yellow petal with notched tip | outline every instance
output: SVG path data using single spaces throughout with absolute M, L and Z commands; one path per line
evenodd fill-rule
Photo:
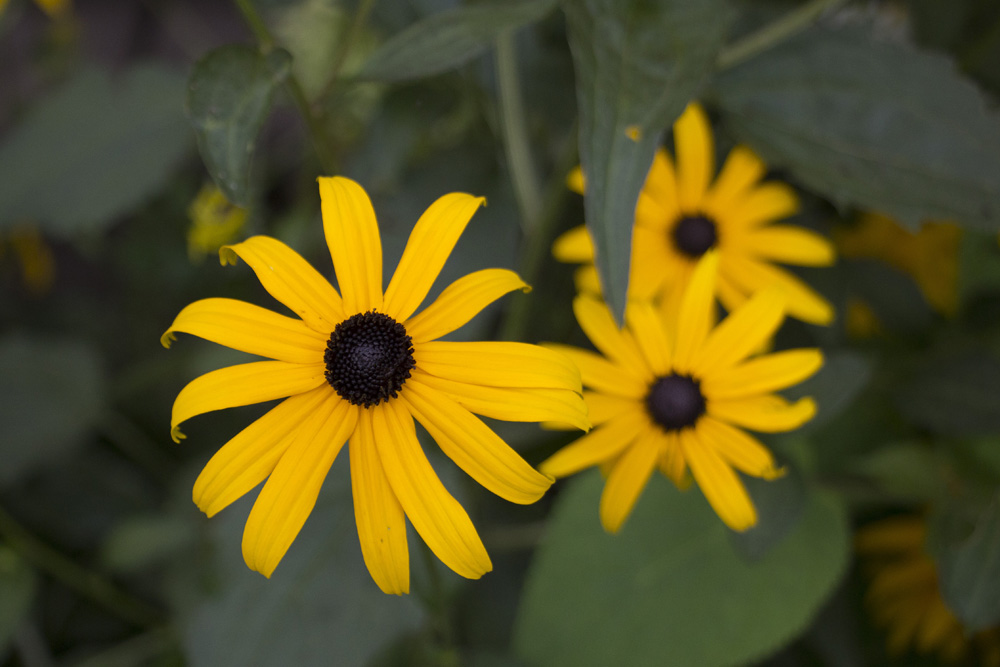
M 773 394 L 736 399 L 720 400 L 709 399 L 707 406 L 708 414 L 723 421 L 759 432 L 782 432 L 796 429 L 812 418 L 816 412 L 815 402 L 809 397 L 803 398 L 793 403 Z
M 416 343 L 434 340 L 459 328 L 468 322 L 484 308 L 509 292 L 519 289 L 529 293 L 530 287 L 515 273 L 505 269 L 484 269 L 464 276 L 445 288 L 435 301 L 405 322 L 406 331 Z
M 399 263 L 385 293 L 384 312 L 398 321 L 403 321 L 410 317 L 426 296 L 471 218 L 478 208 L 485 203 L 485 199 L 462 193 L 452 193 L 440 197 L 421 215 L 411 233 Z
M 482 486 L 506 500 L 520 504 L 529 504 L 538 500 L 552 484 L 553 479 L 538 472 L 477 417 L 443 393 L 419 382 L 417 378 L 411 378 L 404 387 L 402 395 L 412 413 L 439 445 L 444 453 Z
M 298 534 L 315 505 L 321 487 L 341 447 L 354 430 L 359 409 L 330 392 L 322 405 L 302 422 L 290 446 L 282 456 L 256 500 L 248 518 L 244 531 L 242 547 L 244 559 L 248 567 L 270 577 Z
M 383 304 L 382 281 L 382 252 L 379 231 L 375 214 L 370 199 L 361 186 L 349 179 L 341 177 L 318 177 L 325 237 L 331 254 L 347 315 L 382 309 Z
M 370 410 L 360 410 L 357 427 L 349 442 L 352 491 L 356 524 L 363 558 L 371 576 L 382 591 L 388 594 L 404 594 L 409 592 L 409 566 L 405 514 L 387 479 L 375 444 Z
M 210 298 L 197 301 L 184 308 L 161 338 L 161 343 L 168 348 L 179 332 L 191 334 L 234 349 L 277 360 L 303 364 L 314 363 L 322 361 L 328 336 L 320 333 L 309 327 L 303 322 L 242 301 L 222 298 Z
M 236 263 L 236 257 L 243 259 L 255 273 L 263 286 L 272 296 L 291 310 L 316 331 L 328 335 L 345 316 L 341 298 L 329 282 L 296 252 L 276 239 L 264 236 L 254 236 L 241 243 L 220 248 L 220 260 L 223 265 Z
M 174 402 L 171 420 L 171 435 L 177 443 L 183 437 L 178 429 L 179 424 L 194 416 L 221 409 L 253 404 L 303 393 L 311 390 L 326 382 L 324 364 L 292 364 L 280 361 L 260 361 L 220 369 L 198 377 L 183 388 Z
M 492 564 L 479 536 L 465 511 L 443 486 L 420 447 L 416 434 L 412 418 L 403 401 L 391 400 L 372 409 L 373 433 L 385 473 L 396 496 L 417 532 L 436 556 L 450 568 L 463 577 L 477 579 L 492 569 Z

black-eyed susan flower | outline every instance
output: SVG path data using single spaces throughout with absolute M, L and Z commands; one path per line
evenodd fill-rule
M 967 658 L 974 658 L 972 663 L 989 667 L 1000 667 L 1000 627 L 994 627 L 970 633 L 948 607 L 939 591 L 937 567 L 926 550 L 927 524 L 925 517 L 910 515 L 880 520 L 862 528 L 856 536 L 855 547 L 873 576 L 866 596 L 875 621 L 887 630 L 887 648 L 890 653 L 899 656 L 912 649 L 924 654 L 936 653 L 947 662 L 954 663 Z
M 213 184 L 205 184 L 187 209 L 191 223 L 187 232 L 188 255 L 193 260 L 201 260 L 208 254 L 217 252 L 221 247 L 234 240 L 244 227 L 248 216 L 248 211 L 241 207 L 231 204 L 219 188 Z
M 735 146 L 713 183 L 715 157 L 711 127 L 702 107 L 692 102 L 674 124 L 676 165 L 664 149 L 657 151 L 638 200 L 634 222 L 629 289 L 629 297 L 639 299 L 657 298 L 667 307 L 676 306 L 698 260 L 712 248 L 719 253 L 718 297 L 729 312 L 737 308 L 759 289 L 777 285 L 786 295 L 788 314 L 809 323 L 829 324 L 835 315 L 831 304 L 803 281 L 774 263 L 808 266 L 825 266 L 833 263 L 835 256 L 832 244 L 825 237 L 801 227 L 773 223 L 796 213 L 799 205 L 797 195 L 789 185 L 778 182 L 761 182 L 766 169 L 761 159 L 747 146 Z M 592 240 L 585 226 L 579 226 L 558 237 L 552 251 L 560 261 L 586 264 L 576 272 L 579 290 L 600 294 Z M 585 178 L 578 168 L 569 177 L 569 187 L 582 194 Z
M 434 302 L 415 315 L 458 238 L 484 199 L 458 193 L 442 196 L 418 219 L 389 287 L 383 292 L 380 236 L 373 208 L 364 190 L 351 180 L 339 178 L 319 178 L 324 228 L 340 293 L 296 252 L 271 237 L 257 236 L 221 250 L 223 264 L 242 259 L 254 270 L 265 289 L 298 317 L 289 317 L 234 299 L 204 299 L 186 307 L 163 336 L 165 346 L 180 331 L 270 359 L 220 369 L 197 378 L 180 391 L 172 410 L 172 436 L 178 439 L 180 422 L 208 411 L 286 398 L 224 445 L 207 464 L 194 485 L 194 502 L 210 517 L 267 479 L 244 526 L 243 553 L 247 566 L 270 577 L 309 515 L 328 471 L 347 440 L 356 520 L 364 561 L 382 591 L 399 594 L 409 591 L 409 572 L 405 517 L 442 562 L 462 576 L 476 579 L 493 567 L 469 516 L 441 483 L 417 441 L 414 418 L 422 424 L 448 457 L 485 488 L 514 503 L 534 503 L 553 481 L 535 470 L 474 414 L 515 421 L 557 420 L 588 428 L 578 369 L 565 356 L 538 346 L 511 342 L 448 342 L 435 340 L 467 323 L 481 309 L 504 294 L 528 287 L 511 270 L 487 269 L 467 275 L 448 286 Z
M 784 298 L 779 289 L 762 290 L 713 328 L 718 253 L 707 253 L 696 268 L 680 303 L 679 318 L 664 319 L 647 301 L 632 301 L 626 307 L 624 328 L 618 330 L 607 307 L 591 295 L 579 295 L 573 305 L 581 327 L 601 354 L 565 346 L 553 346 L 573 359 L 581 369 L 593 431 L 566 446 L 541 464 L 540 470 L 559 478 L 599 464 L 608 472 L 600 504 L 600 518 L 605 529 L 615 533 L 625 521 L 651 475 L 657 468 L 680 487 L 686 486 L 687 467 L 718 515 L 732 529 L 742 531 L 756 524 L 756 510 L 734 469 L 746 474 L 769 479 L 779 474 L 772 455 L 763 444 L 742 429 L 776 433 L 796 428 L 815 415 L 815 403 L 808 397 L 792 403 L 774 393 L 812 375 L 823 363 L 819 349 L 799 349 L 752 357 L 769 340 L 784 318 Z
M 958 253 L 962 229 L 951 222 L 925 222 L 918 233 L 913 233 L 888 216 L 875 213 L 866 213 L 850 226 L 840 226 L 834 230 L 834 238 L 839 252 L 844 258 L 872 259 L 882 261 L 911 277 L 917 285 L 929 305 L 943 315 L 950 316 L 955 314 L 958 304 Z

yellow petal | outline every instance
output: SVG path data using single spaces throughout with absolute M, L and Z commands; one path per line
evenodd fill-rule
M 359 409 L 330 392 L 322 405 L 302 422 L 291 444 L 280 460 L 261 491 L 250 513 L 244 531 L 242 549 L 245 562 L 249 568 L 270 577 L 300 531 L 315 504 L 321 487 L 341 447 L 354 430 Z
M 921 516 L 904 516 L 882 520 L 868 525 L 858 530 L 855 537 L 854 546 L 857 551 L 864 554 L 877 555 L 886 555 L 900 553 L 917 552 L 923 549 L 927 534 L 927 521 Z
M 746 286 L 748 292 L 756 292 L 773 286 L 779 289 L 785 294 L 787 314 L 808 323 L 827 325 L 834 320 L 834 310 L 831 304 L 822 296 L 797 277 L 785 270 L 764 262 L 732 255 L 725 270 Z
M 711 377 L 722 369 L 737 363 L 758 350 L 770 339 L 780 326 L 784 318 L 784 297 L 779 290 L 764 290 L 756 294 L 742 306 L 731 313 L 709 334 L 699 358 L 697 369 L 699 376 L 705 378 Z
M 659 376 L 667 374 L 671 369 L 671 351 L 669 341 L 660 316 L 649 302 L 634 302 L 627 305 L 625 314 L 626 318 L 626 323 L 654 375 Z
M 303 322 L 242 301 L 222 298 L 211 298 L 197 301 L 184 308 L 161 338 L 161 343 L 168 348 L 176 336 L 176 332 L 188 333 L 234 349 L 278 360 L 302 364 L 315 363 L 323 359 L 327 337 L 311 328 Z
M 710 447 L 701 442 L 695 429 L 681 430 L 680 442 L 684 457 L 691 469 L 692 474 L 712 508 L 727 526 L 736 531 L 743 531 L 755 525 L 757 520 L 756 511 L 744 486 L 730 466 Z
M 718 270 L 719 256 L 717 252 L 710 251 L 699 260 L 681 301 L 676 334 L 676 346 L 674 351 L 673 366 L 678 372 L 687 373 L 695 369 L 700 358 L 702 349 L 715 318 L 715 286 Z
M 633 230 L 633 240 L 628 291 L 629 300 L 654 300 L 680 269 L 671 251 L 665 254 L 668 232 L 662 229 L 652 229 L 636 226 Z
M 679 208 L 686 213 L 695 213 L 699 211 L 706 192 L 714 174 L 714 142 L 709 121 L 703 109 L 696 103 L 690 103 L 674 124 L 675 147 L 677 162 L 677 179 Z
M 686 474 L 686 464 L 680 444 L 679 433 L 675 431 L 664 433 L 665 438 L 660 455 L 659 465 L 661 472 L 679 488 L 684 490 L 690 486 L 690 479 Z
M 385 293 L 384 309 L 387 314 L 399 321 L 409 318 L 425 298 L 472 216 L 485 202 L 484 198 L 461 193 L 451 193 L 436 200 L 418 220 L 411 233 L 400 261 Z
M 648 392 L 649 384 L 595 353 L 590 351 L 565 345 L 545 343 L 544 347 L 551 349 L 567 357 L 579 368 L 583 384 L 588 387 L 604 393 L 634 399 L 642 399 Z
M 590 264 L 578 268 L 574 273 L 574 281 L 577 291 L 584 294 L 590 294 L 599 297 L 602 293 L 602 288 L 599 276 L 594 265 Z
M 357 427 L 349 442 L 349 451 L 352 489 L 355 517 L 363 558 L 373 579 L 382 591 L 388 594 L 404 594 L 409 592 L 409 566 L 405 514 L 386 477 L 376 446 L 372 429 L 370 410 L 359 410 Z
M 565 389 L 505 387 L 494 387 L 450 380 L 427 374 L 415 369 L 407 385 L 415 379 L 433 389 L 446 394 L 466 410 L 489 418 L 507 421 L 530 422 L 552 422 L 570 425 L 583 430 L 589 430 L 591 424 L 587 416 L 587 407 L 579 393 Z
M 587 414 L 592 425 L 599 425 L 635 407 L 637 403 L 635 399 L 622 397 L 593 391 L 583 391 L 583 399 L 587 409 Z
M 631 512 L 642 491 L 645 487 L 655 468 L 659 456 L 662 434 L 651 429 L 642 433 L 634 443 L 628 447 L 614 465 L 608 477 L 600 499 L 599 512 L 601 522 L 605 530 L 610 533 L 617 533 Z
M 429 341 L 415 346 L 413 355 L 417 368 L 426 373 L 447 379 L 487 386 L 516 387 L 560 388 L 578 392 L 582 391 L 580 372 L 570 358 L 554 350 L 531 344 L 502 341 L 467 342 Z
M 539 466 L 541 472 L 558 478 L 573 474 L 588 467 L 600 464 L 617 456 L 644 431 L 654 428 L 643 407 L 637 404 L 633 409 L 620 414 L 558 451 Z
M 706 415 L 697 422 L 697 429 L 702 443 L 713 448 L 729 464 L 746 474 L 767 479 L 774 479 L 782 474 L 776 469 L 774 457 L 769 450 L 755 438 L 741 430 Z
M 193 500 L 200 510 L 211 517 L 254 488 L 270 475 L 277 463 L 292 441 L 291 433 L 330 395 L 327 388 L 319 387 L 311 391 L 288 398 L 247 427 L 223 446 L 209 461 L 196 480 L 192 494 Z
M 434 340 L 463 326 L 484 308 L 502 296 L 514 290 L 530 291 L 530 287 L 520 279 L 517 274 L 506 269 L 485 269 L 464 276 L 445 288 L 435 301 L 422 311 L 405 322 L 406 331 L 416 343 Z
M 183 388 L 174 402 L 171 421 L 171 433 L 177 443 L 183 436 L 178 429 L 179 424 L 194 416 L 221 409 L 253 404 L 307 392 L 325 383 L 325 368 L 324 364 L 294 364 L 278 361 L 262 361 L 233 366 L 210 372 L 195 379 Z
M 655 200 L 668 218 L 676 218 L 679 214 L 677 186 L 677 179 L 673 163 L 668 153 L 660 147 L 654 155 L 653 161 L 642 190 L 644 194 Z
M 577 166 L 570 171 L 566 178 L 566 184 L 569 189 L 579 194 L 584 194 L 585 186 L 585 179 L 581 167 Z
M 793 188 L 785 183 L 767 182 L 752 189 L 744 196 L 739 198 L 730 206 L 715 211 L 715 215 L 727 226 L 731 225 L 741 228 L 749 228 L 790 217 L 799 211 L 798 196 Z
M 582 329 L 591 341 L 604 355 L 618 364 L 636 378 L 646 383 L 654 378 L 652 372 L 642 356 L 632 336 L 626 331 L 619 329 L 606 305 L 600 301 L 588 295 L 581 295 L 574 300 L 573 306 L 576 317 Z
M 764 176 L 766 167 L 762 160 L 747 146 L 737 145 L 728 155 L 718 176 L 706 197 L 705 207 L 707 213 L 715 215 L 720 210 L 730 206 Z
M 529 504 L 538 500 L 552 484 L 553 479 L 539 473 L 476 416 L 441 392 L 412 378 L 404 386 L 402 396 L 413 414 L 449 458 L 487 490 L 509 501 L 520 504 Z
M 237 256 L 245 261 L 255 273 L 263 286 L 272 296 L 290 309 L 316 331 L 328 335 L 345 316 L 341 298 L 329 282 L 296 252 L 276 239 L 264 236 L 255 236 L 241 243 L 220 248 L 220 260 L 223 265 L 236 263 Z
M 723 399 L 736 398 L 780 390 L 798 383 L 815 374 L 823 365 L 823 355 L 818 349 L 796 349 L 762 356 L 742 363 L 732 368 L 704 378 L 702 382 L 702 392 L 714 399 Z
M 588 263 L 594 261 L 594 248 L 592 239 L 588 230 L 585 225 L 580 225 L 569 230 L 557 237 L 553 244 L 552 249 L 553 256 L 560 262 L 573 263 Z
M 348 315 L 381 309 L 383 304 L 382 281 L 382 252 L 379 231 L 375 214 L 370 199 L 361 186 L 349 179 L 341 177 L 318 177 L 325 236 L 343 298 L 345 311 Z
M 372 421 L 374 437 L 385 473 L 395 494 L 415 529 L 435 555 L 450 568 L 463 577 L 477 579 L 492 569 L 492 563 L 470 519 L 462 507 L 443 486 L 420 447 L 411 417 L 403 401 L 391 400 L 373 408 Z
M 788 225 L 771 225 L 755 230 L 746 236 L 743 244 L 747 251 L 766 260 L 789 264 L 807 266 L 829 266 L 835 262 L 835 252 L 832 242 L 823 236 L 811 230 Z
M 768 395 L 726 400 L 709 400 L 707 406 L 708 414 L 723 421 L 759 432 L 782 432 L 796 429 L 813 417 L 816 412 L 815 402 L 809 397 L 803 398 L 792 404 L 777 395 Z

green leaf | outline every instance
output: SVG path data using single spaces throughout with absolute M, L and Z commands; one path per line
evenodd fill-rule
M 516 649 L 532 664 L 559 666 L 678 664 L 704 667 L 750 664 L 779 648 L 807 627 L 846 569 L 849 549 L 847 520 L 840 502 L 829 493 L 812 493 L 797 528 L 758 561 L 750 564 L 732 548 L 727 530 L 696 489 L 683 494 L 657 474 L 650 482 L 619 535 L 604 534 L 598 522 L 598 506 L 603 480 L 595 470 L 572 481 L 561 493 L 527 581 L 514 638 Z
M 983 94 L 960 74 L 948 57 L 874 39 L 862 31 L 814 28 L 720 76 L 714 84 L 714 96 L 729 128 L 773 165 L 787 169 L 810 188 L 841 205 L 852 205 L 888 213 L 917 231 L 922 220 L 947 218 L 965 226 L 1000 231 L 1000 114 L 988 110 Z
M 775 480 L 767 480 L 743 475 L 742 480 L 750 495 L 758 515 L 758 523 L 746 531 L 729 533 L 734 548 L 747 560 L 753 562 L 760 560 L 785 538 L 798 524 L 802 517 L 807 502 L 809 493 L 797 468 L 789 465 L 785 475 Z
M 934 517 L 932 527 L 942 595 L 949 607 L 958 617 L 969 631 L 974 632 L 1000 623 L 1000 494 L 973 516 L 967 516 L 968 508 L 952 508 Z
M 94 349 L 82 342 L 65 338 L 50 338 L 13 334 L 0 338 L 0 423 L 5 428 L 0 443 L 0 488 L 55 459 L 64 457 L 78 445 L 97 421 L 105 404 L 106 387 L 101 361 Z
M 815 428 L 831 420 L 847 409 L 869 383 L 872 373 L 871 362 L 859 353 L 848 350 L 825 350 L 824 355 L 824 365 L 815 375 L 801 383 L 783 391 L 784 395 L 793 400 L 808 396 L 812 397 L 817 405 L 817 415 L 802 427 L 802 431 Z
M 634 0 L 570 0 L 564 5 L 568 23 L 568 36 L 575 69 L 580 123 L 580 158 L 586 179 L 585 210 L 588 228 L 595 242 L 596 262 L 606 299 L 617 319 L 622 321 L 628 283 L 632 229 L 636 203 L 662 133 L 696 95 L 711 70 L 726 33 L 730 17 L 726 0 L 703 0 L 699 2 Z
M 29 613 L 37 591 L 37 579 L 33 571 L 10 547 L 0 545 L 0 605 L 0 655 L 4 654 L 13 636 L 21 622 Z
M 198 590 L 193 605 L 181 610 L 180 625 L 188 663 L 193 667 L 244 667 L 248 665 L 363 666 L 399 638 L 420 628 L 424 620 L 417 595 L 399 597 L 383 594 L 371 578 L 362 559 L 355 523 L 346 448 L 335 462 L 322 493 L 305 526 L 270 579 L 248 569 L 241 555 L 241 536 L 253 497 L 242 499 L 221 516 L 207 521 L 211 532 L 211 572 L 194 575 L 199 582 L 215 580 L 212 590 Z M 422 566 L 417 539 L 410 533 L 411 579 L 417 579 Z
M 291 56 L 280 48 L 265 55 L 246 45 L 232 44 L 215 49 L 202 58 L 195 66 L 188 83 L 187 114 L 196 131 L 199 150 L 212 178 L 230 201 L 241 206 L 249 206 L 250 165 L 257 135 L 267 116 L 275 89 L 287 78 L 291 65 Z
M 161 562 L 184 549 L 191 547 L 196 541 L 195 525 L 189 516 L 162 514 L 152 514 L 132 517 L 117 524 L 109 535 L 102 548 L 101 562 L 110 569 L 116 572 L 135 573 Z
M 459 7 L 430 15 L 393 36 L 378 48 L 361 68 L 357 77 L 370 80 L 399 81 L 436 75 L 458 67 L 489 49 L 500 33 L 539 20 L 554 8 L 557 0 L 518 0 L 520 1 Z
M 190 149 L 190 136 L 182 111 L 183 76 L 159 65 L 134 66 L 114 78 L 102 70 L 86 69 L 40 101 L 8 135 L 0 148 L 0 229 L 26 220 L 38 222 L 47 233 L 66 238 L 84 232 L 97 232 L 114 223 L 116 219 L 158 192 Z
M 888 495 L 893 500 L 927 503 L 947 496 L 947 464 L 932 450 L 922 443 L 901 442 L 886 445 L 848 465 L 848 469 L 875 484 L 883 502 Z
M 912 377 L 902 383 L 894 398 L 899 411 L 914 424 L 941 435 L 970 436 L 1000 433 L 1000 360 L 982 353 L 970 351 L 960 354 L 926 360 L 918 368 Z

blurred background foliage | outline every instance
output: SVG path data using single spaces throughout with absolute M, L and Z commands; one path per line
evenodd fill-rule
M 937 588 L 974 648 L 950 659 L 990 665 L 1000 623 L 1000 254 L 1000 6 L 992 0 L 810 0 L 563 0 L 498 2 L 331 0 L 73 0 L 61 3 L 7 0 L 0 15 L 0 660 L 5 665 L 705 665 L 832 666 L 941 663 L 925 627 L 917 646 L 888 651 L 866 561 L 853 553 L 853 531 L 894 515 L 924 517 Z M 312 517 L 272 580 L 244 567 L 238 545 L 250 498 L 208 522 L 189 500 L 193 479 L 211 454 L 262 408 L 240 408 L 193 421 L 180 445 L 169 440 L 169 406 L 188 379 L 242 358 L 227 350 L 185 340 L 166 353 L 158 338 L 184 304 L 211 295 L 268 303 L 246 268 L 224 269 L 212 259 L 220 244 L 260 232 L 279 237 L 329 275 L 315 177 L 336 172 L 359 180 L 375 200 L 389 275 L 419 214 L 442 193 L 465 190 L 489 198 L 451 257 L 436 290 L 466 272 L 490 266 L 516 268 L 535 288 L 492 308 L 455 336 L 585 343 L 571 314 L 572 268 L 550 260 L 551 239 L 586 217 L 596 241 L 609 304 L 623 308 L 632 207 L 654 151 L 689 100 L 702 99 L 713 119 L 721 157 L 737 142 L 748 144 L 804 198 L 796 223 L 833 235 L 843 254 L 836 267 L 798 272 L 838 307 L 832 328 L 787 322 L 774 347 L 822 346 L 828 360 L 821 373 L 788 394 L 815 396 L 820 414 L 800 431 L 764 439 L 791 471 L 777 482 L 746 481 L 761 515 L 760 525 L 738 536 L 718 522 L 696 487 L 683 494 L 657 476 L 619 536 L 599 529 L 597 472 L 562 482 L 537 506 L 514 507 L 482 494 L 429 446 L 434 466 L 475 517 L 496 568 L 480 581 L 464 581 L 435 562 L 414 563 L 414 594 L 398 599 L 382 595 L 364 570 L 353 522 L 347 466 L 338 460 Z M 567 437 L 522 425 L 494 425 L 533 464 L 565 444 Z M 589 178 L 586 202 L 565 189 L 564 176 L 581 159 Z M 883 231 L 864 237 L 876 213 Z

